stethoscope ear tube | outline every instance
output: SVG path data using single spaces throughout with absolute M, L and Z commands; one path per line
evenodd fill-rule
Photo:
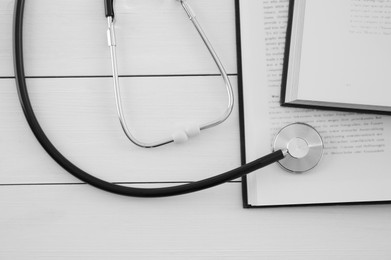
M 24 68 L 23 49 L 23 26 L 24 6 L 25 0 L 16 0 L 15 4 L 13 30 L 13 54 L 16 85 L 20 102 L 26 118 L 30 127 L 37 139 L 50 156 L 62 167 L 67 171 L 82 181 L 87 183 L 95 187 L 115 194 L 138 197 L 164 197 L 184 194 L 202 190 L 236 179 L 258 169 L 280 160 L 284 158 L 284 153 L 280 150 L 274 152 L 261 158 L 237 168 L 213 177 L 198 181 L 172 187 L 152 188 L 141 188 L 127 187 L 108 182 L 89 174 L 76 166 L 60 153 L 47 137 L 39 123 L 36 117 L 31 104 L 27 88 Z M 109 4 L 113 1 L 105 1 Z
M 105 15 L 106 17 L 110 17 L 114 18 L 114 6 L 113 1 L 115 0 L 104 0 L 105 11 Z

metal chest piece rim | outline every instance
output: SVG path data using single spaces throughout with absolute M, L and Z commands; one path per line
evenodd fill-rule
M 274 151 L 281 150 L 287 151 L 287 154 L 284 159 L 280 160 L 278 163 L 286 170 L 293 173 L 304 173 L 314 168 L 322 158 L 324 146 L 323 141 L 318 131 L 310 125 L 303 123 L 293 123 L 282 128 L 278 133 L 275 138 L 273 146 Z

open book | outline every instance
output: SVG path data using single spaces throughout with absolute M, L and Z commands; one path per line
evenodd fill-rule
M 285 40 L 289 10 L 292 14 L 294 1 L 292 1 L 289 9 L 289 0 L 236 0 L 239 16 L 238 31 L 241 47 L 239 63 L 242 73 L 238 75 L 242 85 L 243 105 L 242 115 L 244 123 L 243 128 L 245 135 L 245 160 L 249 162 L 271 152 L 273 139 L 280 129 L 290 123 L 303 122 L 311 125 L 319 131 L 324 141 L 324 155 L 317 167 L 307 173 L 299 174 L 289 173 L 276 164 L 261 169 L 247 176 L 243 181 L 244 203 L 245 207 L 325 204 L 383 202 L 391 201 L 391 177 L 389 159 L 391 155 L 391 117 L 374 114 L 360 114 L 356 113 L 286 107 L 280 107 L 281 82 L 283 67 Z M 333 9 L 323 11 L 331 16 L 338 12 L 339 6 L 349 2 L 354 8 L 354 3 L 365 3 L 369 1 L 347 0 L 310 0 L 321 4 L 329 1 L 333 3 Z M 390 4 L 390 1 L 370 1 L 372 5 Z
M 335 0 L 295 0 L 292 4 L 292 12 L 288 30 L 287 50 L 285 60 L 282 99 L 282 105 L 300 105 L 319 106 L 329 108 L 355 109 L 376 112 L 391 113 L 391 1 Z

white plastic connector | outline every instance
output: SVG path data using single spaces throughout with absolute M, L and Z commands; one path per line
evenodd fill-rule
M 172 138 L 174 142 L 175 143 L 179 144 L 184 143 L 187 141 L 188 141 L 188 137 L 185 131 L 181 130 L 179 130 L 177 131 L 172 134 Z
M 188 124 L 185 129 L 185 131 L 187 135 L 189 138 L 198 136 L 200 133 L 201 132 L 200 127 L 198 124 L 192 123 L 193 124 Z
M 107 30 L 107 43 L 109 47 L 116 46 L 116 42 L 115 31 L 113 24 L 110 24 L 110 26 Z

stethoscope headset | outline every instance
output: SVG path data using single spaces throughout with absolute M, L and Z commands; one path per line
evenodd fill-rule
M 16 0 L 14 12 L 13 35 L 13 43 L 14 65 L 16 84 L 21 105 L 27 121 L 35 136 L 45 150 L 61 167 L 82 181 L 105 191 L 120 195 L 139 197 L 162 197 L 178 195 L 194 192 L 213 187 L 241 177 L 275 162 L 279 162 L 281 166 L 292 172 L 303 172 L 313 168 L 318 162 L 322 155 L 323 144 L 319 134 L 315 129 L 305 124 L 299 123 L 289 125 L 281 130 L 275 139 L 273 152 L 265 156 L 227 172 L 202 180 L 172 187 L 150 188 L 140 188 L 117 185 L 96 177 L 84 171 L 75 165 L 59 152 L 46 135 L 36 117 L 29 96 L 24 68 L 23 47 L 23 24 L 25 0 Z M 116 93 L 117 109 L 123 129 L 128 138 L 137 145 L 146 148 L 151 148 L 177 141 L 181 142 L 189 136 L 200 131 L 220 124 L 227 118 L 232 110 L 233 101 L 230 95 L 232 89 L 225 71 L 198 23 L 192 10 L 185 0 L 178 0 L 195 26 L 219 68 L 226 85 L 229 98 L 228 108 L 222 117 L 212 122 L 199 126 L 191 126 L 190 128 L 173 135 L 171 139 L 151 145 L 132 140 L 131 134 L 127 133 L 126 124 L 123 117 L 122 108 L 118 102 L 120 95 Z M 105 9 L 109 27 L 108 34 L 108 41 L 112 56 L 114 87 L 119 90 L 115 52 L 114 15 L 113 0 L 105 0 Z

